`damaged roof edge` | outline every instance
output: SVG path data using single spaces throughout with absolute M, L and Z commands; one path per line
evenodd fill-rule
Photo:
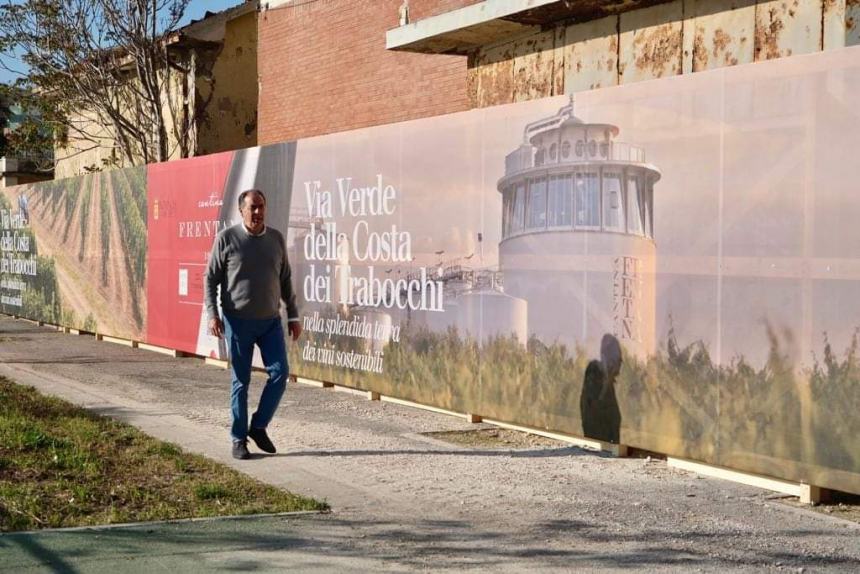
M 259 0 L 243 0 L 242 2 L 219 12 L 211 12 L 207 11 L 202 18 L 195 20 L 176 30 L 179 34 L 200 40 L 209 41 L 218 41 L 219 29 L 227 22 L 233 20 L 251 12 L 255 12 L 259 11 Z M 220 35 L 223 36 L 223 30 L 220 30 Z
M 543 6 L 558 3 L 558 0 L 483 0 L 485 1 L 401 26 L 386 32 L 386 48 L 390 50 L 436 53 L 467 54 L 482 44 L 489 43 L 502 37 L 524 32 L 537 27 L 504 20 L 504 18 Z

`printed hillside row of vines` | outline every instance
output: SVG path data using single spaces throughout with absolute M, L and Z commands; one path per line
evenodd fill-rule
M 37 319 L 92 331 L 105 327 L 121 336 L 139 336 L 145 324 L 145 299 L 147 244 L 146 225 L 146 168 L 134 168 L 71 179 L 52 181 L 22 187 L 4 198 L 7 204 L 19 196 L 30 204 L 30 217 L 39 233 L 49 234 L 44 239 L 50 244 L 51 250 L 60 260 L 39 258 L 39 276 L 27 281 L 33 285 L 21 294 L 22 299 L 33 299 L 26 311 L 20 308 L 12 312 Z M 130 330 L 124 328 L 118 310 L 125 311 Z M 60 301 L 61 292 L 69 298 L 64 308 Z
M 133 168 L 124 170 L 117 170 L 101 174 L 110 182 L 109 188 L 113 191 L 119 217 L 119 227 L 127 255 L 133 284 L 138 290 L 145 289 L 147 246 L 146 214 L 147 216 L 145 169 L 141 168 Z

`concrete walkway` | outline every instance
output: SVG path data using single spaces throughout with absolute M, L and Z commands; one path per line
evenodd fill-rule
M 172 523 L 85 531 L 78 530 L 0 536 L 0 570 L 82 572 L 255 570 L 260 571 L 477 570 L 498 572 L 644 569 L 657 571 L 800 570 L 860 571 L 860 529 L 857 525 L 785 504 L 766 492 L 669 469 L 662 462 L 606 458 L 572 448 L 533 448 L 516 450 L 459 448 L 427 437 L 426 432 L 475 428 L 460 419 L 366 399 L 350 394 L 292 384 L 271 432 L 280 454 L 241 462 L 230 458 L 228 432 L 228 373 L 194 359 L 178 359 L 71 335 L 0 316 L 0 375 L 138 426 L 146 432 L 212 458 L 279 487 L 329 501 L 332 514 Z M 261 389 L 262 378 L 251 387 L 255 394 Z

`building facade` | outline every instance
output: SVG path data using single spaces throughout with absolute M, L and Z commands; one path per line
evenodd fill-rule
M 429 57 L 425 55 L 387 51 L 385 44 L 386 31 L 399 26 L 404 0 L 271 0 L 262 2 L 259 20 L 260 86 L 260 143 L 264 144 L 468 110 L 467 58 L 459 55 Z M 410 0 L 408 18 L 424 18 L 476 2 L 465 0 Z
M 202 19 L 187 25 L 167 40 L 171 57 L 178 65 L 163 88 L 166 105 L 172 109 L 165 111 L 170 159 L 198 156 L 257 145 L 257 0 L 249 0 L 228 10 L 214 14 L 209 13 Z M 88 110 L 79 110 L 67 135 L 55 148 L 56 178 L 72 177 L 92 171 L 126 166 L 113 133 L 96 114 Z
M 427 54 L 460 54 L 468 57 L 468 97 L 470 107 L 482 107 L 582 91 L 833 49 L 860 43 L 860 3 L 856 0 L 795 0 L 791 2 L 772 0 L 634 0 L 621 3 L 605 0 L 570 2 L 559 0 L 534 0 L 527 2 L 485 0 L 412 22 L 387 33 L 388 49 Z

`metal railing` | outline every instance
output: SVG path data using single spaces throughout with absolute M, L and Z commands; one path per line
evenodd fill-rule
M 540 157 L 539 149 L 529 145 L 524 145 L 507 155 L 505 159 L 505 171 L 508 176 L 526 170 L 538 167 L 597 161 L 615 161 L 637 163 L 645 163 L 645 153 L 643 148 L 635 145 L 623 142 L 606 142 L 600 143 L 593 141 L 588 143 L 582 142 L 572 144 L 566 157 L 562 157 L 563 154 L 557 151 L 555 159 L 548 157 Z

